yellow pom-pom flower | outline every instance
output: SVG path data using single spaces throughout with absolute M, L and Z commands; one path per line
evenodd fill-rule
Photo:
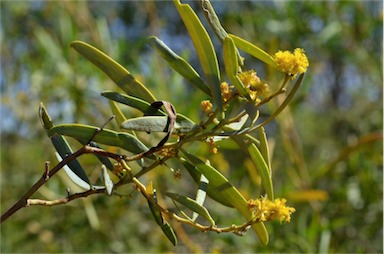
M 266 98 L 269 94 L 269 85 L 261 81 L 261 80 L 257 75 L 257 74 L 254 70 L 250 70 L 238 74 L 239 79 L 241 80 L 250 95 L 251 99 L 257 102 L 260 101 L 260 97 Z
M 213 106 L 212 103 L 208 100 L 203 100 L 205 101 L 201 101 L 201 108 L 203 112 L 205 112 L 208 116 L 211 112 L 212 114 L 212 110 Z
M 298 75 L 296 74 L 301 74 L 306 72 L 309 65 L 309 62 L 307 57 L 305 54 L 304 50 L 299 48 L 296 48 L 293 53 L 289 51 L 279 51 L 275 53 L 274 58 L 280 70 L 290 75 L 294 78 Z
M 257 221 L 263 221 L 278 220 L 281 222 L 290 222 L 291 218 L 291 214 L 296 211 L 294 208 L 286 206 L 286 199 L 275 199 L 272 203 L 272 201 L 266 198 L 260 198 L 262 199 L 250 200 L 248 202 L 248 209 L 252 211 Z

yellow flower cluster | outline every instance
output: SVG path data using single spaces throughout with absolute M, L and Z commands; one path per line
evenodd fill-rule
M 213 107 L 212 103 L 208 100 L 205 100 L 201 102 L 201 108 L 203 112 L 204 112 L 208 115 L 212 113 L 212 109 Z
M 275 199 L 273 202 L 266 198 L 260 198 L 262 199 L 250 200 L 248 202 L 248 209 L 252 211 L 257 220 L 262 221 L 269 221 L 275 219 L 279 220 L 281 222 L 290 222 L 291 217 L 290 216 L 295 210 L 294 208 L 286 206 L 286 199 Z
M 261 97 L 266 98 L 269 94 L 269 85 L 261 81 L 254 70 L 250 70 L 238 74 L 239 79 L 241 80 L 250 95 L 251 99 L 256 101 L 256 103 L 260 101 L 259 97 Z
M 290 75 L 294 78 L 298 75 L 296 74 L 301 74 L 306 72 L 309 65 L 309 62 L 307 57 L 305 54 L 304 50 L 299 48 L 296 48 L 292 54 L 290 51 L 279 51 L 275 53 L 274 58 L 281 71 L 282 71 Z
M 222 99 L 223 97 L 223 102 L 226 103 L 228 101 L 232 94 L 232 90 L 233 86 L 229 86 L 227 82 L 223 82 L 220 84 Z
M 218 150 L 215 143 L 213 138 L 209 138 L 208 140 L 207 138 L 207 142 L 209 147 L 209 152 L 213 154 L 217 154 Z
M 178 152 L 178 150 L 173 147 L 167 147 L 163 148 L 160 152 L 160 153 L 162 156 L 172 158 L 177 156 Z

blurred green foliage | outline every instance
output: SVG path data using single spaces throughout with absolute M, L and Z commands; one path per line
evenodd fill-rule
M 253 232 L 240 238 L 230 234 L 203 234 L 192 228 L 174 226 L 180 238 L 178 246 L 174 248 L 167 242 L 151 216 L 144 201 L 135 194 L 130 198 L 96 196 L 88 200 L 78 200 L 65 206 L 24 208 L 1 225 L 1 252 L 255 252 L 352 252 L 371 253 L 383 251 L 383 239 L 382 102 L 383 92 L 382 53 L 382 1 L 317 1 L 278 1 L 264 2 L 254 1 L 212 2 L 226 30 L 251 41 L 273 53 L 280 49 L 304 48 L 310 60 L 310 67 L 302 88 L 291 105 L 277 121 L 266 128 L 270 143 L 274 148 L 272 160 L 276 196 L 286 197 L 297 210 L 289 224 L 268 224 L 271 237 L 268 247 L 260 247 Z M 179 111 L 195 120 L 199 113 L 197 106 L 204 97 L 203 93 L 190 88 L 179 75 L 171 71 L 159 56 L 144 45 L 144 39 L 152 34 L 158 36 L 179 54 L 189 59 L 193 66 L 198 69 L 195 52 L 172 2 L 151 2 L 1 1 L 1 170 L 1 211 L 5 210 L 21 196 L 42 174 L 45 161 L 56 162 L 54 152 L 38 120 L 37 111 L 40 101 L 53 110 L 52 117 L 56 123 L 73 122 L 100 125 L 110 116 L 106 99 L 100 97 L 100 92 L 114 87 L 109 79 L 68 47 L 71 41 L 78 39 L 91 43 L 125 66 L 155 92 L 157 98 L 171 101 Z M 223 145 L 224 156 L 212 156 L 211 161 L 238 186 L 247 198 L 258 196 L 258 189 L 253 187 L 258 179 L 244 178 L 250 168 L 249 159 Z M 187 173 L 181 180 L 173 179 L 173 173 L 164 167 L 150 173 L 158 189 L 175 191 L 188 187 Z M 64 196 L 67 185 L 63 178 L 54 178 L 38 193 L 41 197 L 50 199 Z M 247 56 L 245 64 L 272 82 L 275 78 L 257 61 Z M 91 177 L 98 178 L 92 158 L 84 158 L 83 162 Z M 206 204 L 220 216 L 214 220 L 219 223 L 234 215 Z M 195 147 L 197 153 L 206 154 L 209 147 Z M 190 2 L 196 12 L 203 17 L 197 2 Z M 263 113 L 268 115 L 273 109 L 265 107 Z

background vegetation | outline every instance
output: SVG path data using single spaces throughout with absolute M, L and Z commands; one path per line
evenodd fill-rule
M 310 60 L 310 67 L 303 86 L 290 108 L 275 122 L 267 126 L 266 130 L 273 146 L 274 179 L 277 197 L 288 197 L 289 204 L 297 208 L 291 223 L 283 225 L 271 223 L 267 225 L 271 238 L 269 246 L 261 247 L 252 231 L 242 238 L 231 234 L 203 234 L 194 229 L 175 225 L 180 241 L 175 248 L 167 241 L 149 213 L 144 200 L 136 194 L 129 198 L 99 196 L 84 200 L 78 200 L 65 206 L 24 208 L 1 225 L 1 252 L 247 252 L 383 252 L 383 174 L 382 146 L 383 108 L 382 37 L 383 7 L 381 1 L 276 1 L 262 2 L 258 1 L 224 2 L 215 1 L 213 4 L 226 30 L 254 42 L 271 53 L 303 47 Z M 76 39 L 85 41 L 101 49 L 122 64 L 156 93 L 156 97 L 172 102 L 181 113 L 197 120 L 199 115 L 199 102 L 204 99 L 203 94 L 190 88 L 180 76 L 172 71 L 158 55 L 145 44 L 145 37 L 156 35 L 178 53 L 188 58 L 195 68 L 199 69 L 193 47 L 172 2 L 154 2 L 16 1 L 1 1 L 1 68 L 0 72 L 1 106 L 1 212 L 5 211 L 42 175 L 45 161 L 56 162 L 54 151 L 39 122 L 37 112 L 40 101 L 44 102 L 56 123 L 76 122 L 100 126 L 111 115 L 106 100 L 100 97 L 100 91 L 115 88 L 109 79 L 69 47 L 70 42 Z M 249 159 L 229 148 L 221 147 L 225 156 L 211 156 L 219 169 L 241 188 L 246 197 L 255 197 L 260 193 L 257 178 L 247 177 L 251 169 Z M 189 178 L 175 179 L 169 169 L 163 168 L 149 174 L 158 188 L 163 190 L 188 188 Z M 55 177 L 38 193 L 42 198 L 51 199 L 64 196 L 68 185 L 64 177 Z M 272 82 L 274 78 L 260 63 L 248 56 L 245 63 Z M 219 207 L 213 207 L 218 223 L 236 219 Z M 90 157 L 83 160 L 90 175 L 97 179 L 99 172 L 93 165 L 95 161 Z M 195 11 L 204 19 L 197 2 L 190 2 Z M 206 154 L 209 147 L 196 147 L 196 152 Z M 267 115 L 271 108 L 265 108 L 263 113 Z

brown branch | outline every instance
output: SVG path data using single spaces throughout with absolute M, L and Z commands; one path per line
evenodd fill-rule
M 135 177 L 133 176 L 132 181 L 137 187 L 146 199 L 154 205 L 158 207 L 160 211 L 170 218 L 175 220 L 180 223 L 190 225 L 198 229 L 203 232 L 211 231 L 218 233 L 233 233 L 242 236 L 251 228 L 252 224 L 259 223 L 261 222 L 261 219 L 256 217 L 240 225 L 233 225 L 226 227 L 217 227 L 216 225 L 212 225 L 206 226 L 191 220 L 187 218 L 183 218 L 179 216 L 175 213 L 159 205 L 147 191 L 145 186 Z
M 71 154 L 66 157 L 53 168 L 50 171 L 48 161 L 45 165 L 45 169 L 43 175 L 14 205 L 1 215 L 0 220 L 0 224 L 20 209 L 29 205 L 33 205 L 38 204 L 43 205 L 43 203 L 46 205 L 53 205 L 65 203 L 71 200 L 83 196 L 80 196 L 84 194 L 81 193 L 73 195 L 59 201 L 47 201 L 29 200 L 32 195 L 55 174 L 64 166 L 74 160 L 78 157 L 84 154 L 92 153 L 108 157 L 120 162 L 125 161 L 132 161 L 140 159 L 151 155 L 155 152 L 162 149 L 162 147 L 153 147 L 147 151 L 142 153 L 131 156 L 130 157 L 109 152 L 99 148 L 85 145 L 74 153 Z M 154 163 L 153 166 L 148 167 L 144 172 L 147 172 L 151 169 L 162 163 L 163 159 L 159 161 Z M 90 194 L 87 195 L 93 194 L 97 190 L 90 190 Z M 88 192 L 83 192 L 86 194 Z
M 0 222 L 1 223 L 16 212 L 27 205 L 27 200 L 44 184 L 56 173 L 64 166 L 75 159 L 83 154 L 87 153 L 87 146 L 84 146 L 74 153 L 68 156 L 63 160 L 56 165 L 55 167 L 50 170 L 47 170 L 47 165 L 46 167 L 42 177 L 16 202 L 13 206 L 0 216 Z
M 44 184 L 65 165 L 74 160 L 78 157 L 84 154 L 91 153 L 96 153 L 102 155 L 107 156 L 114 159 L 118 161 L 124 159 L 124 156 L 104 151 L 104 150 L 86 145 L 81 148 L 74 153 L 67 156 L 53 168 L 49 171 L 48 163 L 46 163 L 44 172 L 42 176 L 11 208 L 9 208 L 6 212 L 1 215 L 0 220 L 0 224 L 16 212 L 22 208 L 28 206 L 28 199 Z
M 105 193 L 105 188 L 102 188 L 98 189 L 91 189 L 87 191 L 81 193 L 77 193 L 70 195 L 65 198 L 58 199 L 54 200 L 50 200 L 32 199 L 28 199 L 27 202 L 26 206 L 32 206 L 36 205 L 45 206 L 51 206 L 65 204 L 73 200 L 80 198 L 87 197 L 93 194 L 96 194 Z

